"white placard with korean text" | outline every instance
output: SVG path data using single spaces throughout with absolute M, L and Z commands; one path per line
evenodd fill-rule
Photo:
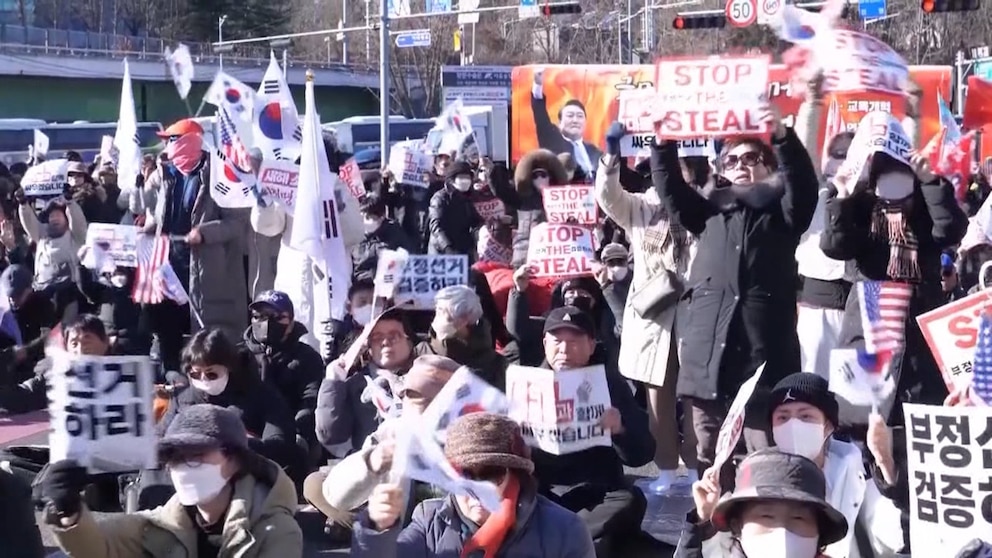
M 562 455 L 578 452 L 594 447 L 612 447 L 611 433 L 600 425 L 602 417 L 612 405 L 604 366 L 600 365 L 556 372 L 548 369 L 510 365 L 506 374 L 506 391 L 511 403 L 510 416 L 520 424 L 525 439 L 529 445 L 555 455 Z
M 291 161 L 272 159 L 263 161 L 259 168 L 257 176 L 257 185 L 266 198 L 273 201 L 291 217 L 294 211 L 300 167 Z
M 621 156 L 626 157 L 636 156 L 646 152 L 654 135 L 654 108 L 657 101 L 657 91 L 653 88 L 640 88 L 621 91 L 618 96 L 618 121 L 624 125 L 626 133 L 621 139 Z
M 595 241 L 591 228 L 580 225 L 541 223 L 532 227 L 529 240 L 527 261 L 532 270 L 532 275 L 536 277 L 569 277 L 593 274 L 592 262 L 595 258 Z
M 848 156 L 838 169 L 833 181 L 840 187 L 844 187 L 848 192 L 852 192 L 855 184 L 873 155 L 881 152 L 909 166 L 909 159 L 912 149 L 912 142 L 900 122 L 890 114 L 878 111 L 866 114 L 859 123 L 848 152 Z
M 924 314 L 918 316 L 916 320 L 949 390 L 966 387 L 971 384 L 973 361 L 975 354 L 982 311 L 990 303 L 990 294 L 983 290 L 961 299 L 944 305 Z
M 20 183 L 26 197 L 49 197 L 63 194 L 67 183 L 67 175 L 68 159 L 56 159 L 42 162 L 29 168 L 21 179 Z
M 119 225 L 100 223 L 88 223 L 86 242 L 87 246 L 99 246 L 113 261 L 116 266 L 123 267 L 137 267 L 137 236 L 139 232 L 139 227 L 128 225 Z
M 152 403 L 154 386 L 153 369 L 149 357 L 77 357 L 60 352 L 52 354 L 52 370 L 46 375 L 51 423 L 49 441 L 51 462 L 72 458 L 91 472 L 120 472 L 157 467 L 157 439 L 154 428 Z
M 658 64 L 658 87 L 655 105 L 659 123 L 659 135 L 666 139 L 692 139 L 702 137 L 721 137 L 745 135 L 762 135 L 768 132 L 768 125 L 761 121 L 761 110 L 766 101 L 769 76 L 769 58 L 765 56 L 743 56 L 661 60 Z
M 816 41 L 817 60 L 824 70 L 823 92 L 853 92 L 857 93 L 869 91 L 888 93 L 902 96 L 909 78 L 909 71 L 905 61 L 894 49 L 884 42 L 866 33 L 851 30 L 835 28 Z
M 427 188 L 429 183 L 425 176 L 433 169 L 433 157 L 425 151 L 425 143 L 418 141 L 402 141 L 393 145 L 390 150 L 388 169 L 392 174 L 396 182 Z
M 542 190 L 542 198 L 547 222 L 553 224 L 570 223 L 593 226 L 597 224 L 598 208 L 595 195 L 595 186 L 591 184 L 574 184 L 570 185 L 549 187 Z
M 954 407 L 907 404 L 903 405 L 905 420 L 910 511 L 910 541 L 914 556 L 956 556 L 961 548 L 975 538 L 988 541 L 992 528 L 992 417 L 986 407 Z
M 464 255 L 410 255 L 405 264 L 393 295 L 394 303 L 407 309 L 434 310 L 436 293 L 445 287 L 468 284 L 468 258 Z

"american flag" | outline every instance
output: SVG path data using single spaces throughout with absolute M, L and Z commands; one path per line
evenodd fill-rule
M 987 313 L 983 313 L 980 325 L 975 354 L 973 361 L 972 392 L 973 396 L 988 405 L 992 405 L 992 317 Z
M 874 354 L 895 352 L 903 346 L 905 337 L 905 324 L 908 314 L 909 303 L 913 292 L 911 284 L 887 281 L 862 281 L 857 284 L 866 352 Z
M 236 124 L 225 106 L 220 106 L 217 112 L 220 136 L 220 144 L 219 149 L 226 163 L 242 174 L 250 172 L 251 166 L 248 151 L 237 131 Z
M 152 237 L 145 235 L 138 235 L 136 246 L 137 261 L 134 287 L 132 293 L 132 299 L 138 304 L 154 304 L 161 303 L 164 299 L 164 293 L 158 284 L 156 278 L 161 268 L 168 263 L 170 242 L 168 237 L 160 235 Z

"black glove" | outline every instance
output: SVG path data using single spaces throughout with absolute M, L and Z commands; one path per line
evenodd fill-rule
M 626 134 L 626 130 L 623 124 L 619 122 L 613 122 L 607 130 L 605 137 L 606 149 L 607 153 L 616 157 L 620 156 L 620 139 Z
M 52 464 L 48 469 L 46 477 L 43 482 L 43 498 L 49 502 L 60 517 L 70 517 L 80 513 L 82 502 L 81 493 L 89 481 L 89 476 L 86 470 L 73 460 L 63 460 Z
M 28 201 L 23 188 L 18 187 L 13 193 L 13 198 L 19 205 L 23 205 L 29 202 Z

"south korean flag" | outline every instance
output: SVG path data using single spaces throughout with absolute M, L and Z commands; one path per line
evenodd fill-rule
M 257 203 L 255 183 L 255 177 L 250 174 L 242 173 L 233 166 L 227 163 L 220 152 L 215 150 L 211 155 L 210 180 L 210 194 L 215 203 L 222 208 L 233 209 L 254 207 Z

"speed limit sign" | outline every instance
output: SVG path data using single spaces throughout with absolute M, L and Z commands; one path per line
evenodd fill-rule
M 742 28 L 747 27 L 755 23 L 757 16 L 757 4 L 756 0 L 727 0 L 725 14 L 729 23 L 736 27 Z

